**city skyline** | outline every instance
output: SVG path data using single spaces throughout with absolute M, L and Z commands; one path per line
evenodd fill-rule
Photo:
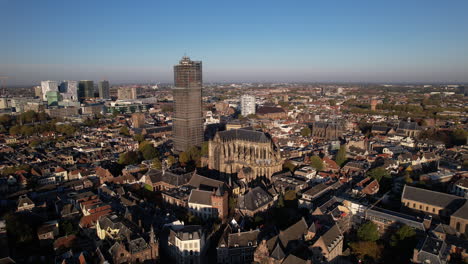
M 446 3 L 435 1 L 394 1 L 387 3 L 376 3 L 372 1 L 312 3 L 300 1 L 293 4 L 261 1 L 250 3 L 187 2 L 182 4 L 142 2 L 137 5 L 122 2 L 104 3 L 85 2 L 67 3 L 56 1 L 0 1 L 9 25 L 0 30 L 7 41 L 0 43 L 1 57 L 0 76 L 9 76 L 7 85 L 37 85 L 42 80 L 57 80 L 108 79 L 115 83 L 146 82 L 172 82 L 172 61 L 185 53 L 193 58 L 207 62 L 204 70 L 205 82 L 391 82 L 468 82 L 468 60 L 468 22 L 463 17 L 468 5 L 467 1 L 453 1 Z

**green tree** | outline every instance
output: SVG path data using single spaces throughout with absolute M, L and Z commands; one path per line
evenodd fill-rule
M 297 196 L 295 191 L 293 190 L 289 190 L 285 192 L 284 196 L 284 200 L 289 201 L 295 200 Z
M 301 135 L 304 137 L 309 137 L 311 134 L 311 129 L 307 126 L 305 127 L 301 130 Z
M 186 152 L 181 152 L 179 155 L 179 161 L 181 164 L 185 164 L 185 165 L 190 161 L 190 157 L 188 153 Z
M 204 141 L 202 144 L 201 149 L 201 153 L 199 153 L 203 156 L 208 156 L 209 152 L 208 154 L 209 149 L 209 145 L 208 141 Z
M 380 182 L 385 176 L 385 178 L 389 178 L 391 177 L 389 173 L 385 168 L 381 167 L 377 167 L 377 168 L 372 169 L 366 173 L 367 176 L 375 179 Z
M 234 197 L 230 197 L 229 200 L 229 210 L 230 212 L 234 212 L 235 209 L 237 205 L 237 199 Z
M 188 150 L 187 154 L 189 155 L 189 159 L 195 161 L 196 161 L 200 160 L 201 156 L 201 153 L 200 148 L 196 147 L 197 146 L 193 146 Z
M 285 206 L 284 196 L 281 194 L 280 193 L 276 207 L 279 208 L 284 208 Z
M 160 169 L 158 170 L 162 169 L 162 164 L 160 159 L 158 158 L 154 158 L 152 162 L 152 168 L 156 169 Z
M 257 214 L 254 218 L 254 222 L 257 226 L 263 223 L 264 220 L 263 217 L 262 217 L 258 215 Z
M 27 125 L 23 125 L 25 126 L 21 126 L 20 133 L 25 136 L 31 136 L 33 135 L 35 131 L 33 126 Z
M 121 153 L 119 156 L 119 158 L 118 163 L 122 165 L 131 165 L 139 163 L 140 159 L 138 153 L 134 151 L 127 151 L 129 152 Z
M 140 143 L 144 141 L 145 139 L 145 137 L 143 135 L 139 134 L 135 134 L 133 138 L 134 140 L 139 142 Z
M 19 135 L 21 132 L 21 126 L 19 125 L 15 125 L 11 127 L 10 126 L 9 133 L 11 135 Z
M 338 166 L 342 167 L 346 161 L 347 159 L 346 147 L 345 145 L 341 145 L 339 150 L 336 156 L 335 161 L 336 162 Z
M 415 230 L 411 227 L 406 225 L 404 225 L 398 229 L 391 237 L 390 245 L 394 247 L 398 246 L 403 247 L 407 246 L 407 245 L 409 241 L 414 239 L 416 235 L 416 234 Z
M 285 161 L 283 165 L 283 169 L 286 169 L 293 173 L 294 173 L 294 171 L 296 167 L 290 160 L 286 160 L 288 161 Z
M 0 124 L 4 125 L 2 126 L 6 126 L 10 125 L 10 124 L 12 120 L 11 116 L 6 114 L 4 114 L 0 116 Z
M 176 160 L 174 156 L 171 155 L 167 157 L 167 163 L 168 167 L 170 167 L 176 163 Z
M 143 158 L 146 160 L 151 160 L 160 156 L 157 150 L 153 145 L 151 142 L 146 141 L 142 141 L 139 146 L 139 150 L 142 154 Z
M 60 222 L 59 226 L 59 230 L 61 234 L 68 235 L 75 234 L 77 231 L 75 227 L 71 221 L 65 220 L 61 222 Z
M 378 230 L 377 225 L 371 221 L 369 221 L 361 225 L 357 231 L 357 235 L 359 240 L 362 241 L 369 241 L 373 242 L 378 240 L 380 236 Z
M 467 143 L 468 131 L 467 131 L 463 129 L 455 129 L 451 134 L 451 143 L 454 145 L 463 145 Z
M 322 159 L 318 156 L 312 156 L 310 159 L 310 165 L 315 169 L 318 171 L 319 171 L 323 170 L 323 166 L 324 167 Z
M 380 245 L 373 241 L 357 241 L 359 242 L 354 242 L 350 243 L 350 247 L 352 251 L 352 253 L 356 256 L 361 260 L 365 260 L 369 258 L 375 261 L 379 260 L 382 255 L 384 249 L 383 245 Z
M 124 126 L 120 128 L 119 132 L 121 135 L 130 136 L 130 132 L 127 126 Z
M 32 242 L 35 236 L 35 233 L 30 222 L 27 217 L 15 214 L 7 214 L 4 218 L 6 221 L 6 227 L 8 235 L 13 238 L 16 243 L 27 243 Z
M 76 131 L 76 128 L 74 126 L 65 124 L 64 125 L 60 125 L 56 127 L 57 132 L 64 134 L 68 136 L 69 136 L 73 135 Z

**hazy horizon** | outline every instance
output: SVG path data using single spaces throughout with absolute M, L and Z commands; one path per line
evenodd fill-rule
M 291 3 L 271 1 L 242 1 L 230 2 L 208 1 L 164 2 L 142 1 L 137 3 L 113 0 L 112 5 L 104 1 L 24 1 L 0 0 L 0 5 L 9 24 L 0 29 L 5 41 L 0 42 L 0 76 L 8 76 L 7 85 L 37 85 L 42 80 L 92 80 L 109 79 L 111 83 L 152 82 L 171 83 L 173 78 L 172 68 L 185 53 L 194 60 L 203 60 L 204 82 L 323 82 L 396 83 L 468 83 L 468 24 L 465 18 L 468 2 L 461 0 L 447 2 L 435 1 L 328 1 L 324 2 L 302 1 Z

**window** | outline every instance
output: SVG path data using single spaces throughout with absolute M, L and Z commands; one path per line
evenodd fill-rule
M 456 227 L 457 232 L 460 232 L 460 222 L 457 222 Z

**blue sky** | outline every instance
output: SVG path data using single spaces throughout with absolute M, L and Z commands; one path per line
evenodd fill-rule
M 239 1 L 169 1 L 96 1 L 0 0 L 2 22 L 0 26 L 0 75 L 10 76 L 9 84 L 34 84 L 43 79 L 108 79 L 112 82 L 139 81 L 172 81 L 172 67 L 185 53 L 194 59 L 203 61 L 205 82 L 216 81 L 308 81 L 435 82 L 468 82 L 468 0 L 437 1 L 429 0 L 397 0 L 379 1 L 343 0 L 265 1 L 261 0 Z

